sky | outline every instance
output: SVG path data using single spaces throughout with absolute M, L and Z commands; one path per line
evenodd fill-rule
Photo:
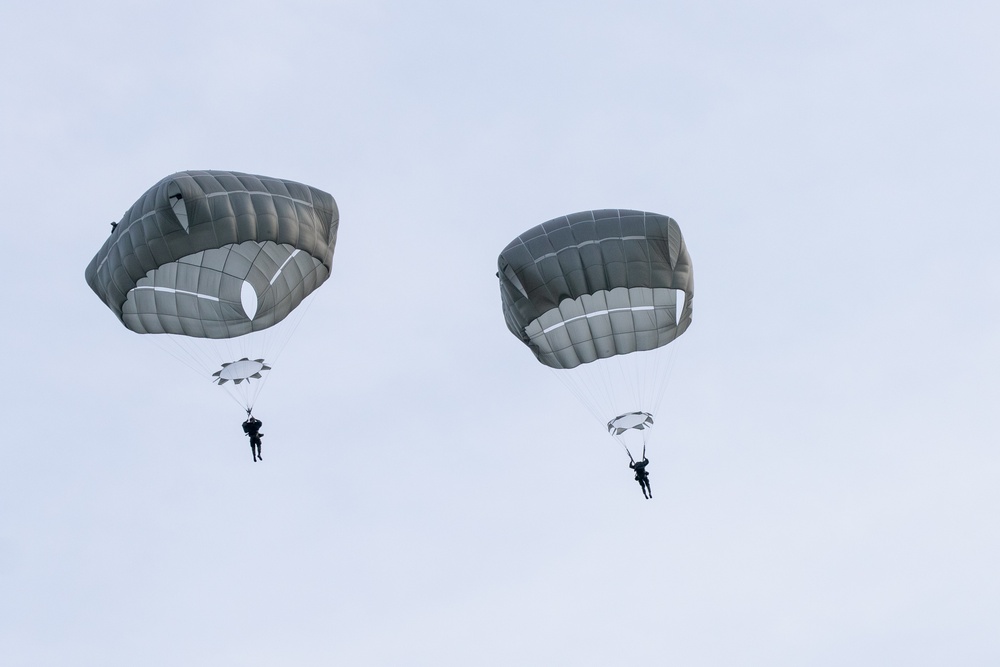
M 998 230 L 1000 9 L 988 1 L 704 2 L 431 2 L 355 1 L 55 2 L 0 5 L 0 168 L 7 221 L 0 232 L 8 268 L 1 340 L 5 426 L 0 453 L 0 653 L 10 665 L 364 665 L 994 665 L 1000 663 L 1000 523 Z M 252 462 L 237 405 L 148 340 L 125 329 L 85 284 L 83 271 L 123 212 L 161 177 L 186 169 L 234 170 L 306 182 L 335 196 L 342 216 L 333 269 L 277 363 L 254 409 L 265 424 L 264 462 Z M 680 340 L 649 453 L 653 500 L 643 500 L 620 448 L 562 384 L 505 328 L 495 274 L 497 255 L 518 233 L 557 216 L 597 208 L 631 208 L 670 215 L 681 225 L 697 276 L 694 324 Z

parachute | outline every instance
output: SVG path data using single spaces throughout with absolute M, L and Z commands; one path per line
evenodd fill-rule
M 338 206 L 331 194 L 293 181 L 229 171 L 184 171 L 167 176 L 148 190 L 128 209 L 85 271 L 86 280 L 95 293 L 130 331 L 172 341 L 183 359 L 218 385 L 237 390 L 233 395 L 249 413 L 273 360 L 267 354 L 280 352 L 295 326 L 287 327 L 300 304 L 327 280 L 331 270 L 339 222 Z
M 502 305 L 507 328 L 530 349 L 540 363 L 552 368 L 634 459 L 639 440 L 644 450 L 655 412 L 663 394 L 671 355 L 665 354 L 667 346 L 687 330 L 691 323 L 694 296 L 692 263 L 677 222 L 667 216 L 634 210 L 610 209 L 580 212 L 550 220 L 523 233 L 502 251 L 497 261 Z

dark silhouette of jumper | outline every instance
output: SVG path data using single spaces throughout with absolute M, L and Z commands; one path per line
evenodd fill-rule
M 262 426 L 262 421 L 250 415 L 246 421 L 242 425 L 245 434 L 249 437 L 250 441 L 251 450 L 255 461 L 262 460 L 261 451 L 262 438 L 264 434 L 259 431 Z
M 645 468 L 649 463 L 648 458 L 644 458 L 639 462 L 630 462 L 629 467 L 635 471 L 635 478 L 639 483 L 645 498 L 650 499 L 652 496 L 649 481 L 649 475 Z

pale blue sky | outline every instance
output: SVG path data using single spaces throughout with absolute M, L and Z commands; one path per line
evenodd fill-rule
M 0 168 L 8 218 L 2 233 L 9 284 L 2 330 L 6 427 L 0 454 L 0 652 L 11 665 L 771 665 L 994 665 L 1000 660 L 998 393 L 998 164 L 997 9 L 990 2 L 867 2 L 288 2 L 6 3 L 0 10 Z M 257 403 L 267 433 L 264 464 L 252 463 L 234 404 L 148 341 L 124 329 L 86 286 L 82 273 L 117 218 L 154 182 L 181 169 L 229 169 L 299 180 L 334 194 L 342 212 L 335 266 Z M 494 271 L 497 253 L 521 231 L 566 212 L 616 207 L 658 211 L 679 221 L 695 264 L 697 298 L 664 401 L 672 428 L 658 433 L 650 450 L 653 501 L 644 501 L 615 442 L 504 327 Z

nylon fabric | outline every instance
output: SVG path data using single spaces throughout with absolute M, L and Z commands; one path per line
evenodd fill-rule
M 139 333 L 168 333 L 203 338 L 229 338 L 268 328 L 283 319 L 330 276 L 340 214 L 332 196 L 318 189 L 292 181 L 235 172 L 213 171 L 186 171 L 168 176 L 148 190 L 129 210 L 86 269 L 87 283 L 128 328 Z M 253 314 L 245 312 L 244 303 L 256 303 Z M 252 288 L 256 300 L 247 297 L 246 290 Z
M 676 220 L 659 214 L 623 209 L 611 209 L 580 212 L 548 221 L 529 230 L 510 243 L 497 258 L 503 311 L 509 330 L 527 345 L 542 364 L 564 370 L 617 355 L 651 350 L 670 343 L 687 329 L 692 319 L 694 289 L 691 260 Z M 677 313 L 677 292 L 684 293 L 682 312 Z

